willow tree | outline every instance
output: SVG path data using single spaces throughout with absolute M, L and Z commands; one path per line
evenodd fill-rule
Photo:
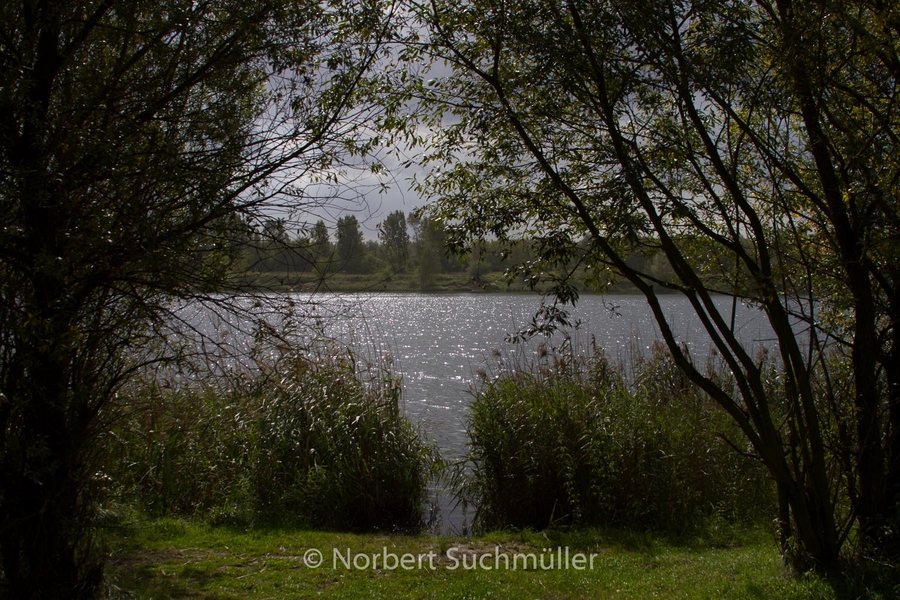
M 463 3 L 436 1 L 409 4 L 415 21 L 402 58 L 446 64 L 445 75 L 403 76 L 394 82 L 421 119 L 386 122 L 426 148 L 425 161 L 440 167 L 419 183 L 421 192 L 433 196 L 432 216 L 443 221 L 457 249 L 464 250 L 485 237 L 532 240 L 541 260 L 521 267 L 532 277 L 553 279 L 558 301 L 575 302 L 578 296 L 567 270 L 575 263 L 592 269 L 599 284 L 610 274 L 625 278 L 647 298 L 669 351 L 680 368 L 733 418 L 776 483 L 783 548 L 796 559 L 827 568 L 833 566 L 852 531 L 868 551 L 896 551 L 900 409 L 900 307 L 898 267 L 898 93 L 900 17 L 890 4 L 877 1 L 617 2 L 602 0 L 473 0 Z M 685 295 L 733 377 L 725 382 L 694 364 L 671 329 L 656 294 L 663 288 Z M 775 334 L 783 377 L 776 388 L 767 383 L 760 359 L 738 337 L 731 314 L 713 300 L 716 293 L 732 294 L 762 308 Z M 850 405 L 839 405 L 828 369 L 829 350 L 849 361 Z M 675 277 L 663 281 L 624 259 L 637 250 L 666 258 Z M 433 128 L 423 136 L 422 119 Z
M 227 280 L 236 240 L 249 238 L 247 228 L 275 210 L 268 206 L 299 208 L 314 200 L 301 185 L 327 169 L 331 177 L 345 152 L 366 150 L 360 131 L 368 117 L 352 101 L 359 79 L 377 55 L 386 12 L 378 3 L 194 1 L 190 0 L 47 2 L 26 0 L 4 2 L 0 10 L 0 306 L 0 584 L 11 598 L 87 597 L 96 592 L 103 569 L 90 550 L 92 456 L 98 451 L 97 438 L 118 388 L 144 362 L 166 358 L 151 350 L 166 324 L 172 299 L 207 297 Z

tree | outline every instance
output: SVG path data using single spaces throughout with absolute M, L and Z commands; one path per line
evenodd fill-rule
M 310 239 L 310 250 L 314 268 L 320 280 L 324 280 L 332 263 L 334 250 L 328 229 L 324 221 L 320 219 L 314 225 Z
M 410 223 L 414 231 L 418 265 L 419 285 L 422 290 L 427 290 L 433 288 L 435 284 L 435 276 L 445 270 L 441 257 L 446 251 L 445 237 L 443 227 L 431 217 L 415 212 L 410 215 Z
M 291 241 L 287 231 L 285 219 L 267 219 L 263 222 L 258 241 L 254 249 L 259 256 L 259 260 L 251 266 L 261 271 L 269 271 L 282 272 L 288 270 L 292 267 L 288 250 Z
M 322 258 L 330 256 L 331 252 L 331 244 L 329 232 L 323 220 L 318 220 L 314 226 L 311 238 L 311 243 L 315 249 L 315 253 L 318 257 Z
M 351 273 L 359 273 L 362 269 L 362 259 L 365 249 L 362 231 L 358 219 L 353 215 L 347 215 L 338 219 L 336 234 L 336 249 L 341 268 Z
M 410 237 L 407 229 L 407 225 L 405 215 L 402 211 L 398 210 L 390 213 L 381 225 L 379 229 L 379 234 L 382 239 L 391 264 L 394 271 L 398 273 L 404 271 L 409 255 L 409 247 Z
M 351 108 L 350 101 L 362 74 L 378 53 L 384 15 L 380 6 L 311 2 L 96 1 L 71 3 L 22 1 L 4 3 L 0 11 L 0 210 L 5 219 L 0 234 L 0 546 L 4 592 L 15 598 L 88 597 L 97 591 L 103 567 L 91 551 L 89 525 L 95 505 L 92 464 L 104 424 L 115 417 L 115 395 L 129 376 L 145 364 L 170 359 L 165 331 L 178 316 L 170 311 L 174 297 L 215 300 L 236 255 L 233 240 L 249 239 L 248 224 L 266 218 L 269 203 L 299 208 L 316 200 L 297 185 L 318 173 L 336 173 L 346 151 L 364 152 L 365 108 Z M 358 32 L 376 33 L 361 45 Z
M 417 24 L 405 50 L 414 62 L 426 56 L 449 63 L 452 75 L 403 86 L 404 101 L 415 100 L 421 119 L 385 121 L 417 143 L 429 143 L 428 161 L 441 165 L 418 188 L 436 199 L 430 212 L 446 223 L 450 239 L 459 252 L 486 238 L 531 240 L 539 259 L 520 266 L 522 274 L 553 281 L 557 301 L 567 304 L 579 298 L 566 269 L 578 264 L 625 278 L 646 297 L 677 365 L 736 421 L 777 485 L 782 545 L 798 562 L 832 568 L 855 523 L 866 552 L 897 552 L 900 461 L 900 279 L 895 257 L 900 239 L 898 126 L 899 22 L 889 5 L 874 1 L 649 2 L 476 0 L 461 7 L 450 2 L 409 3 Z M 734 378 L 721 382 L 694 365 L 673 334 L 655 294 L 663 287 L 686 295 Z M 765 366 L 736 336 L 729 313 L 716 308 L 713 293 L 732 293 L 762 308 L 775 332 L 784 384 L 774 389 L 764 378 Z M 849 405 L 840 405 L 829 364 L 842 356 L 851 369 Z M 672 272 L 664 281 L 626 258 L 637 251 L 664 256 Z M 430 138 L 415 129 L 424 119 L 433 128 Z M 704 265 L 695 260 L 698 255 L 718 257 Z M 805 334 L 794 327 L 797 318 L 807 325 Z

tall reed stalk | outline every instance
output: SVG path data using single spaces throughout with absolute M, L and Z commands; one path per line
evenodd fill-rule
M 366 530 L 416 529 L 424 525 L 429 501 L 427 486 L 441 463 L 435 447 L 424 442 L 416 426 L 399 411 L 400 381 L 387 367 L 359 370 L 351 354 L 331 352 L 310 353 L 290 350 L 258 363 L 255 374 L 229 378 L 205 376 L 202 383 L 171 383 L 158 377 L 148 377 L 126 391 L 127 416 L 108 429 L 108 459 L 97 481 L 109 496 L 155 515 L 193 515 L 213 520 L 297 523 L 341 529 Z
M 735 450 L 747 447 L 742 435 L 726 415 L 683 377 L 662 345 L 653 345 L 648 354 L 633 353 L 630 368 L 612 365 L 600 351 L 579 355 L 569 342 L 560 353 L 541 347 L 532 362 L 504 365 L 476 391 L 468 424 L 469 443 L 465 466 L 457 475 L 460 498 L 475 507 L 475 527 L 481 530 L 502 527 L 543 527 L 553 524 L 595 524 L 683 532 L 715 519 L 730 522 L 763 520 L 771 516 L 772 489 L 760 464 Z

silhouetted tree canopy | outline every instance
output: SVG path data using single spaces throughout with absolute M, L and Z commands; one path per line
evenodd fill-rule
M 143 363 L 171 356 L 162 344 L 173 298 L 207 297 L 228 282 L 240 240 L 250 239 L 250 226 L 287 207 L 294 211 L 322 203 L 303 183 L 318 173 L 334 178 L 347 153 L 364 154 L 367 111 L 351 102 L 361 76 L 377 56 L 386 14 L 379 5 L 308 2 L 196 2 L 187 0 L 55 2 L 5 1 L 0 8 L 0 318 L 0 547 L 3 581 L 11 598 L 90 597 L 96 590 L 102 572 L 84 529 L 92 513 L 90 458 L 111 401 L 122 383 Z
M 393 105 L 415 106 L 418 119 L 385 118 L 384 126 L 425 151 L 422 157 L 435 168 L 416 183 L 420 194 L 435 199 L 428 213 L 444 225 L 451 245 L 464 254 L 486 239 L 530 241 L 537 258 L 520 264 L 519 273 L 535 283 L 551 282 L 562 305 L 579 299 L 571 277 L 577 268 L 591 268 L 596 287 L 613 277 L 624 278 L 647 297 L 670 352 L 684 372 L 732 416 L 749 440 L 750 454 L 765 463 L 777 486 L 783 550 L 804 565 L 835 566 L 845 542 L 857 529 L 864 552 L 895 553 L 900 549 L 900 273 L 896 257 L 900 246 L 898 68 L 900 60 L 900 21 L 892 4 L 873 1 L 609 2 L 605 0 L 424 2 L 409 1 L 410 33 L 400 56 L 416 74 L 424 61 L 448 65 L 449 74 L 398 75 L 383 71 L 384 91 L 395 90 Z M 669 325 L 656 296 L 661 287 L 686 295 L 734 378 L 719 382 L 690 360 Z M 763 309 L 776 335 L 785 385 L 776 391 L 763 386 L 761 362 L 752 349 L 740 343 L 730 314 L 713 300 L 719 292 L 730 293 Z M 849 367 L 852 377 L 836 392 L 834 360 Z M 628 260 L 641 252 L 669 263 L 665 273 L 646 261 Z

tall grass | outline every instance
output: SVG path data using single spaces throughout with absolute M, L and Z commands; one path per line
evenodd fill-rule
M 154 515 L 192 515 L 215 521 L 289 522 L 349 530 L 410 530 L 423 526 L 428 500 L 427 485 L 440 465 L 436 448 L 424 442 L 415 426 L 399 411 L 400 381 L 387 369 L 375 368 L 360 372 L 351 354 L 288 352 L 266 363 L 252 377 L 205 379 L 203 383 L 171 384 L 152 376 L 126 390 L 127 415 L 108 429 L 109 457 L 99 479 L 105 484 L 107 495 Z
M 300 514 L 314 524 L 357 529 L 414 529 L 421 525 L 428 496 L 426 488 L 438 463 L 436 451 L 422 442 L 415 427 L 399 410 L 400 381 L 384 371 L 368 387 L 357 378 L 351 362 L 343 360 L 325 365 L 295 359 L 274 390 L 264 398 L 264 414 L 258 421 L 258 449 L 253 471 L 254 490 L 259 510 L 269 514 Z
M 468 427 L 469 443 L 464 472 L 458 478 L 461 498 L 475 507 L 475 527 L 480 530 L 502 527 L 544 527 L 551 524 L 602 524 L 682 533 L 709 522 L 759 521 L 771 515 L 772 493 L 762 465 L 734 450 L 746 446 L 743 435 L 723 412 L 681 374 L 662 345 L 654 345 L 647 356 L 635 354 L 629 373 L 624 367 L 612 365 L 600 352 L 579 356 L 570 349 L 559 354 L 542 349 L 533 363 L 507 366 L 480 387 L 472 403 Z

